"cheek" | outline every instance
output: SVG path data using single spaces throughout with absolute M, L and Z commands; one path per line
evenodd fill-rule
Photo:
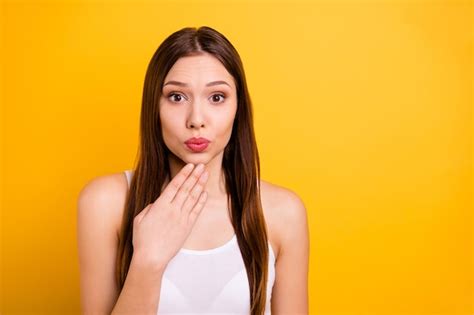
M 184 114 L 182 113 L 181 113 L 177 110 L 169 106 L 164 105 L 163 107 L 160 107 L 160 113 L 159 111 L 160 119 L 161 123 L 163 127 L 166 126 L 172 126 L 170 127 L 177 125 L 178 123 L 179 118 Z
M 235 112 L 230 112 L 225 115 L 225 117 L 220 117 L 222 118 L 218 120 L 219 124 L 219 129 L 221 136 L 225 136 L 226 138 L 230 138 L 235 117 Z
M 160 114 L 160 118 L 162 133 L 166 141 L 166 138 L 174 137 L 174 135 L 173 135 L 176 131 L 179 123 L 177 120 L 178 115 L 173 115 L 168 111 L 161 111 Z

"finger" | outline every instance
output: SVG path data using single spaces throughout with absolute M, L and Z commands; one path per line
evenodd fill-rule
M 190 192 L 198 180 L 201 174 L 204 170 L 204 166 L 203 164 L 199 164 L 194 170 L 191 174 L 181 186 L 172 202 L 173 203 L 180 209 L 182 209 L 182 207 Z
M 206 171 L 201 174 L 200 178 L 199 179 L 192 189 L 184 203 L 183 208 L 182 206 L 182 211 L 186 212 L 186 213 L 192 210 L 195 205 L 198 201 L 202 192 L 203 191 L 208 178 L 208 172 Z
M 208 195 L 206 191 L 203 191 L 200 196 L 197 202 L 193 208 L 189 213 L 188 220 L 188 224 L 193 225 L 204 207 Z
M 168 202 L 171 202 L 182 185 L 188 177 L 191 172 L 194 168 L 194 164 L 190 163 L 189 163 L 180 170 L 173 178 L 163 191 L 160 197 L 163 196 L 164 200 Z

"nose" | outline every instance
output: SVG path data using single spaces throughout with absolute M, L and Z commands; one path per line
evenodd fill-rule
M 204 121 L 204 119 L 202 111 L 202 107 L 197 100 L 191 104 L 191 108 L 189 113 L 187 121 L 188 128 L 201 128 L 205 126 Z

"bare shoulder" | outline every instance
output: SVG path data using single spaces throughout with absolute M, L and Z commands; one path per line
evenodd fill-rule
M 292 190 L 279 185 L 262 180 L 260 182 L 262 205 L 271 240 L 274 244 L 275 252 L 276 257 L 280 254 L 282 244 L 294 242 L 302 242 L 306 240 L 297 239 L 302 237 L 302 234 L 292 233 L 296 230 L 307 230 L 307 212 L 304 202 L 298 194 Z
M 276 279 L 272 289 L 271 310 L 273 314 L 308 314 L 308 281 L 309 259 L 309 232 L 307 218 L 307 212 L 304 203 L 297 193 L 287 188 L 261 181 L 261 196 L 270 236 L 278 243 L 278 255 L 276 255 L 275 269 Z
M 104 218 L 113 223 L 115 230 L 118 232 L 121 223 L 125 202 L 126 195 L 128 187 L 127 180 L 123 172 L 108 174 L 98 176 L 91 179 L 85 184 L 79 193 L 77 200 L 78 206 L 78 210 L 84 212 L 95 212 L 87 214 L 97 219 Z
M 121 222 L 127 190 L 127 184 L 124 172 L 115 174 L 103 175 L 90 179 L 81 190 L 77 199 L 77 236 L 80 274 L 81 308 L 84 314 L 110 314 L 119 293 L 115 280 L 115 271 L 119 226 Z

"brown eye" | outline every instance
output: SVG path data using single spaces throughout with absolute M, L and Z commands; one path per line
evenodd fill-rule
M 225 98 L 226 97 L 222 94 L 215 94 L 211 97 L 213 102 L 218 103 L 223 102 Z
M 170 93 L 168 96 L 169 100 L 170 98 L 172 102 L 178 103 L 184 99 L 184 96 L 180 94 L 176 93 Z

